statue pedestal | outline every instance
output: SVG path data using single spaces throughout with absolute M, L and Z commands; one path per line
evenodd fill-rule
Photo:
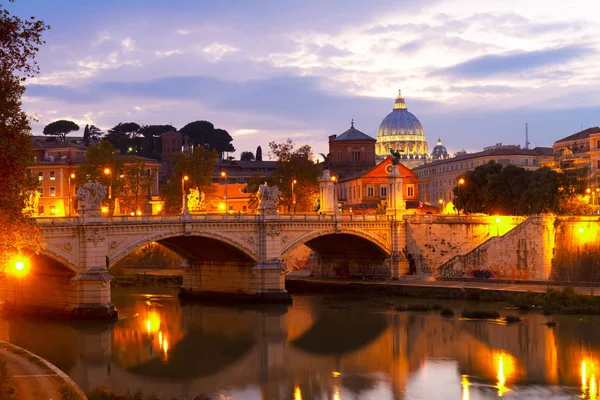
M 326 214 L 333 214 L 335 211 L 337 206 L 335 203 L 334 182 L 332 179 L 331 174 L 329 170 L 325 170 L 319 179 L 320 201 L 320 207 L 319 211 Z
M 396 217 L 401 216 L 405 213 L 406 209 L 405 203 L 403 199 L 403 180 L 401 174 L 400 174 L 398 165 L 392 165 L 392 171 L 388 179 L 388 197 L 387 195 L 388 203 L 386 213 L 388 215 Z

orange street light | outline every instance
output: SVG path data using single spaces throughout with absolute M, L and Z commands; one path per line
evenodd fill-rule
M 75 178 L 76 177 L 75 173 L 71 173 L 68 178 L 68 215 L 70 218 L 71 214 L 72 199 L 71 190 L 71 180 Z
M 294 186 L 297 182 L 296 178 L 295 180 L 294 178 L 292 181 L 292 187 L 291 185 L 292 193 L 292 197 L 293 213 L 295 214 L 296 203 L 296 199 L 294 191 Z
M 225 205 L 225 210 L 226 214 L 228 212 L 227 201 L 227 194 L 228 184 L 227 173 L 224 171 L 222 171 L 219 175 L 225 179 L 225 191 L 224 195 Z
M 443 213 L 443 210 L 444 206 L 443 208 L 444 200 L 441 198 L 440 197 L 438 201 L 440 205 L 440 213 L 444 214 Z
M 460 217 L 460 188 L 465 182 L 466 181 L 462 178 L 461 177 L 458 181 L 457 190 L 457 204 L 458 214 Z
M 28 271 L 29 267 L 26 259 L 21 255 L 15 257 L 11 260 L 10 265 L 12 267 L 10 270 L 12 274 L 20 278 L 26 275 Z
M 110 200 L 112 197 L 112 177 L 111 172 L 112 172 L 110 168 L 106 167 L 103 172 L 104 172 L 105 176 L 106 174 L 109 178 L 109 184 L 108 199 Z
M 186 210 L 186 206 L 185 187 L 185 182 L 189 180 L 189 178 L 187 175 L 183 175 L 185 176 L 182 176 L 181 184 L 182 190 L 182 214 L 184 214 Z

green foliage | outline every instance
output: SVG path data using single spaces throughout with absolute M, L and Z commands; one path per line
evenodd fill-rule
M 119 199 L 121 201 L 122 213 L 135 212 L 140 211 L 145 212 L 144 207 L 146 203 L 147 194 L 152 185 L 154 177 L 149 173 L 144 165 L 140 160 L 135 162 L 124 167 L 124 175 L 121 184 L 122 190 Z
M 170 213 L 177 212 L 181 212 L 183 199 L 182 198 L 182 178 L 187 175 L 190 179 L 184 183 L 186 195 L 189 189 L 197 187 L 199 191 L 204 192 L 206 204 L 209 204 L 214 197 L 215 189 L 212 182 L 212 176 L 216 164 L 217 154 L 215 151 L 210 151 L 199 146 L 194 149 L 193 154 L 177 153 L 172 176 L 162 194 L 164 202 L 165 211 Z
M 249 151 L 245 151 L 241 153 L 240 158 L 241 161 L 254 161 L 255 159 L 255 157 L 253 153 Z
M 161 135 L 164 133 L 177 130 L 171 125 L 144 125 L 139 129 L 139 133 L 143 136 L 140 151 L 140 156 L 157 159 L 160 159 L 162 150 L 162 144 Z
M 504 166 L 492 161 L 466 173 L 464 177 L 465 182 L 460 188 L 454 187 L 455 205 L 460 205 L 461 210 L 470 213 L 481 213 L 507 215 L 527 215 L 545 213 L 558 213 L 574 215 L 582 215 L 590 213 L 591 209 L 586 199 L 581 197 L 585 190 L 586 185 L 581 183 L 583 178 L 577 173 L 566 174 L 544 167 L 534 170 L 528 170 L 512 165 Z
M 39 70 L 35 58 L 40 46 L 45 43 L 41 38 L 42 33 L 50 27 L 33 17 L 24 20 L 12 15 L 0 4 L 0 86 L 0 159 L 0 230 L 0 266 L 6 265 L 6 261 L 25 247 L 38 251 L 43 246 L 43 238 L 38 229 L 22 212 L 28 192 L 36 189 L 37 181 L 27 173 L 27 165 L 31 158 L 30 131 L 29 118 L 22 109 L 21 97 L 24 93 L 26 78 L 34 76 Z
M 119 178 L 123 171 L 123 162 L 116 153 L 112 144 L 106 140 L 102 140 L 97 146 L 90 146 L 87 150 L 85 163 L 80 164 L 76 176 L 77 185 L 81 186 L 88 181 L 97 181 L 108 188 L 111 196 L 111 198 L 120 197 L 123 191 L 123 180 Z M 111 215 L 114 210 L 114 202 L 109 202 L 107 198 L 107 205 L 109 205 Z M 107 167 L 109 171 L 108 175 L 104 172 Z
M 296 201 L 295 208 L 296 212 L 310 212 L 315 211 L 318 196 L 319 188 L 317 180 L 321 173 L 320 165 L 314 163 L 311 147 L 307 145 L 302 146 L 295 150 L 293 141 L 289 139 L 284 143 L 269 142 L 270 154 L 277 158 L 277 167 L 273 175 L 275 183 L 283 195 L 279 205 L 285 207 L 286 211 L 292 211 L 293 202 L 292 195 L 292 182 L 296 180 L 294 187 L 294 193 Z
M 189 144 L 194 145 L 194 147 L 199 146 L 215 151 L 220 155 L 225 152 L 234 152 L 235 149 L 231 143 L 233 139 L 226 130 L 220 129 L 215 129 L 214 125 L 207 121 L 194 121 L 184 126 L 180 131 L 183 135 L 188 137 Z
M 66 120 L 57 120 L 45 126 L 43 133 L 45 135 L 57 136 L 62 140 L 60 141 L 65 141 L 66 135 L 73 131 L 77 131 L 80 129 L 78 125 L 72 121 Z
M 134 138 L 136 134 L 140 129 L 140 125 L 134 122 L 129 122 L 125 123 L 119 123 L 109 130 L 105 138 L 108 141 L 114 146 L 114 148 L 122 154 L 127 154 L 129 147 L 134 147 Z
M 92 126 L 86 124 L 85 128 L 84 129 L 83 141 L 85 146 L 88 147 L 91 143 L 92 140 L 96 141 L 99 140 L 103 133 L 101 130 L 94 125 L 90 125 Z
M 262 156 L 262 150 L 261 146 L 258 146 L 256 150 L 256 161 L 261 162 L 263 161 Z

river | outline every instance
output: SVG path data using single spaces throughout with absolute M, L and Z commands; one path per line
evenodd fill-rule
M 65 372 L 87 392 L 99 385 L 119 393 L 140 391 L 167 399 L 233 399 L 237 400 L 400 399 L 544 399 L 597 398 L 600 375 L 600 317 L 547 316 L 536 313 L 523 314 L 523 323 L 508 325 L 492 321 L 476 321 L 442 317 L 436 313 L 397 312 L 392 305 L 373 304 L 368 298 L 352 300 L 335 295 L 294 296 L 293 306 L 252 307 L 181 304 L 174 289 L 115 288 L 112 298 L 121 315 L 115 323 L 53 321 L 11 316 L 0 319 L 0 338 L 21 346 L 49 360 Z M 465 307 L 495 308 L 503 315 L 515 312 L 498 305 L 443 301 L 458 313 Z M 557 327 L 546 327 L 548 319 L 559 323 Z M 420 301 L 406 298 L 405 303 Z

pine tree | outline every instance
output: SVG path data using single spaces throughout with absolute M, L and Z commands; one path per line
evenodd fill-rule
M 258 146 L 256 150 L 256 154 L 255 159 L 257 162 L 262 162 L 262 150 L 261 146 Z

